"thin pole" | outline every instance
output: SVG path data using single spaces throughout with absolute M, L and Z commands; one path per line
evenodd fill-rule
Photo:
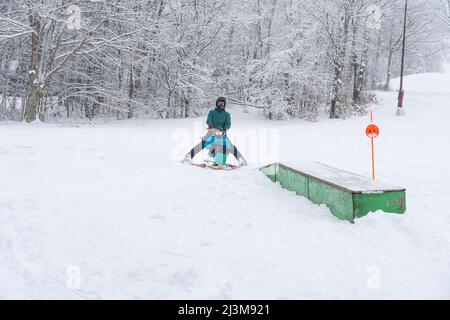
M 374 138 L 371 138 L 371 142 L 372 160 L 372 179 L 375 180 L 375 166 L 374 147 Z M 373 110 L 371 110 L 370 115 L 370 119 L 372 125 L 373 123 Z
M 372 178 L 375 182 L 375 168 L 374 161 L 375 163 L 374 159 L 375 161 L 374 152 L 374 138 L 371 139 L 372 155 Z
M 401 109 L 403 108 L 404 94 L 403 84 L 405 60 L 406 39 L 407 20 L 408 0 L 405 0 L 404 20 L 403 37 L 402 53 L 401 66 L 400 85 L 400 89 L 398 97 L 398 108 Z M 398 114 L 401 114 L 403 110 L 398 110 Z

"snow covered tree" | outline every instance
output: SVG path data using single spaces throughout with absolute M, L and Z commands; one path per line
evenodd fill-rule
M 332 118 L 344 118 L 348 115 L 363 110 L 371 95 L 370 91 L 382 86 L 388 91 L 392 77 L 398 76 L 402 34 L 403 0 L 393 0 L 138 0 L 91 1 L 77 0 L 0 0 L 0 119 L 31 120 L 62 117 L 92 119 L 99 117 L 114 117 L 121 119 L 140 117 L 163 118 L 181 118 L 204 114 L 218 96 L 227 96 L 229 100 L 246 108 L 257 108 L 269 119 L 305 118 L 314 121 L 322 111 Z M 411 1 L 407 24 L 407 73 L 438 70 L 448 29 L 448 0 L 416 0 Z

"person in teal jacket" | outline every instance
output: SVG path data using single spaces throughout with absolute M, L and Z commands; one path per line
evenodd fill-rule
M 220 130 L 225 134 L 231 127 L 231 114 L 225 111 L 226 103 L 226 98 L 221 97 L 216 100 L 216 108 L 210 111 L 208 115 L 207 120 L 208 129 L 216 129 Z
M 210 111 L 207 118 L 208 129 L 207 134 L 203 137 L 201 142 L 197 145 L 189 152 L 185 156 L 182 162 L 191 162 L 194 157 L 204 148 L 208 148 L 210 157 L 214 158 L 214 162 L 221 164 L 225 164 L 228 154 L 233 154 L 241 165 L 245 165 L 246 161 L 238 150 L 230 141 L 227 136 L 227 132 L 231 127 L 231 114 L 225 111 L 226 105 L 226 98 L 222 97 L 219 97 L 216 102 L 216 108 Z

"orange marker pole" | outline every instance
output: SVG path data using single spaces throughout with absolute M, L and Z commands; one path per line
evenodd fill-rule
M 374 154 L 374 138 L 371 139 L 372 153 L 372 178 L 375 182 L 375 170 L 374 159 L 375 161 Z
M 374 181 L 375 179 L 375 167 L 374 163 L 375 159 L 374 154 L 374 138 L 371 139 L 372 156 L 372 177 Z M 373 124 L 373 110 L 371 110 L 371 124 Z
M 372 161 L 372 179 L 375 180 L 375 166 L 374 147 L 374 139 L 378 137 L 380 132 L 378 126 L 376 126 L 373 122 L 373 112 L 371 109 L 370 116 L 371 120 L 371 124 L 366 128 L 366 134 L 371 140 Z

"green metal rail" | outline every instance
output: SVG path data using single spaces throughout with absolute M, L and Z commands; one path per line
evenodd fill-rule
M 366 215 L 370 212 L 374 212 L 380 210 L 389 213 L 403 214 L 406 210 L 406 190 L 402 188 L 390 186 L 382 183 L 373 181 L 368 178 L 318 163 L 308 164 L 297 170 L 279 163 L 275 163 L 259 169 L 274 182 L 279 182 L 282 187 L 299 195 L 306 197 L 316 204 L 326 204 L 337 218 L 349 221 L 353 223 L 355 219 L 360 218 Z

